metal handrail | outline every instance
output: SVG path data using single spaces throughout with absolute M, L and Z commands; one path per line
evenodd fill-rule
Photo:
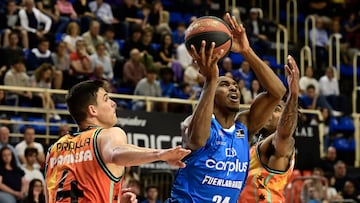
M 305 46 L 309 46 L 310 42 L 309 41 L 309 30 L 310 32 L 308 25 L 310 20 L 311 22 L 311 26 L 313 30 L 316 26 L 316 19 L 315 15 L 308 15 L 305 19 L 304 31 L 305 39 Z M 316 63 L 316 31 L 314 31 L 311 36 L 314 41 L 313 41 L 311 45 L 312 51 L 312 57 L 313 63 L 317 64 Z
M 275 20 L 276 23 L 279 23 L 280 21 L 280 2 L 279 0 L 275 0 L 275 19 L 272 17 L 274 16 L 273 11 L 274 10 L 273 7 L 274 3 L 273 5 L 273 0 L 269 0 L 269 20 Z
M 340 62 L 341 64 L 340 55 L 340 40 L 342 37 L 343 36 L 339 33 L 334 33 L 329 36 L 329 42 L 328 40 L 329 48 L 329 60 L 328 62 L 329 66 L 335 67 L 337 71 L 337 78 L 339 81 L 340 77 Z M 335 56 L 336 62 L 335 60 L 335 65 L 333 65 L 333 54 L 334 44 L 332 43 L 334 40 L 335 38 L 335 51 L 336 51 Z
M 281 44 L 284 44 L 283 45 L 283 60 L 284 60 L 283 64 L 285 64 L 287 63 L 288 49 L 288 33 L 287 28 L 280 24 L 279 25 L 276 34 L 276 59 L 278 64 L 281 64 Z M 281 43 L 281 33 L 283 33 L 283 42 Z
M 300 51 L 300 75 L 302 78 L 305 74 L 305 68 L 309 66 L 311 67 L 312 65 L 312 59 L 311 50 L 309 46 L 303 46 Z M 305 66 L 305 59 L 307 62 L 307 66 Z
M 357 108 L 356 104 L 357 100 L 357 92 L 359 89 L 359 87 L 357 83 L 357 70 L 358 58 L 360 55 L 360 51 L 358 51 L 358 52 L 354 54 L 353 59 L 353 98 L 352 96 L 353 102 L 352 101 L 353 109 L 353 114 L 356 114 L 357 112 Z
M 295 43 L 293 44 L 296 44 L 298 39 L 298 31 L 297 33 L 298 21 L 297 23 L 298 14 L 297 1 L 295 0 L 288 0 L 286 3 L 286 10 L 287 14 L 286 19 L 286 26 L 289 31 L 288 34 L 289 40 Z M 291 3 L 293 5 L 293 9 L 291 12 Z M 291 16 L 293 21 L 292 26 L 291 25 Z M 293 36 L 292 38 L 289 36 Z

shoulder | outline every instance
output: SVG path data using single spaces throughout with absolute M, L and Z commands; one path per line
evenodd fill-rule
M 126 136 L 125 131 L 118 127 L 110 127 L 112 128 L 101 129 L 100 133 L 99 134 L 99 138 L 97 139 L 103 140 L 107 140 L 111 141 L 116 140 L 119 138 L 124 138 L 121 136 Z

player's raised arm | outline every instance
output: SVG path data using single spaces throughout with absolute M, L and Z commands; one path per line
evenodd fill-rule
M 194 111 L 191 121 L 189 125 L 187 136 L 185 145 L 191 149 L 195 150 L 205 145 L 208 138 L 209 138 L 210 134 L 211 117 L 212 117 L 214 106 L 214 101 L 215 93 L 217 85 L 217 81 L 219 77 L 219 72 L 217 64 L 223 53 L 223 50 L 218 53 L 213 53 L 213 51 L 216 43 L 212 42 L 211 47 L 208 51 L 205 51 L 206 42 L 203 39 L 199 53 L 192 44 L 191 49 L 191 54 L 198 65 L 200 69 L 200 73 L 205 77 L 205 81 L 200 99 L 198 104 Z
M 185 167 L 185 164 L 181 161 L 184 157 L 190 153 L 190 150 L 187 150 L 179 146 L 174 148 L 166 149 L 154 149 L 139 147 L 131 144 L 127 144 L 127 139 L 124 131 L 116 127 L 107 129 L 103 129 L 100 134 L 97 141 L 102 158 L 105 163 L 112 163 L 123 166 L 135 166 L 156 161 L 166 161 L 168 164 L 179 167 Z
M 245 29 L 242 24 L 238 24 L 235 17 L 231 17 L 228 13 L 226 16 L 227 21 L 232 29 L 233 39 L 232 51 L 239 53 L 244 56 L 245 60 L 248 61 L 252 69 L 259 81 L 261 85 L 266 91 L 266 92 L 258 96 L 255 100 L 250 109 L 250 113 L 245 111 L 240 114 L 239 119 L 242 122 L 246 124 L 249 130 L 249 138 L 251 141 L 251 136 L 259 130 L 264 125 L 268 118 L 272 113 L 275 107 L 284 95 L 286 91 L 285 87 L 280 80 L 275 74 L 272 69 L 261 60 L 256 54 L 250 46 L 246 34 Z

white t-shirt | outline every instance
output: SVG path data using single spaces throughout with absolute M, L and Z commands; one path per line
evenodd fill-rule
M 22 141 L 15 146 L 16 151 L 19 156 L 25 156 L 25 150 L 28 146 L 24 140 Z M 36 142 L 34 142 L 33 145 L 33 147 L 37 149 L 38 153 L 44 153 L 44 151 L 43 147 L 40 143 Z
M 45 183 L 43 174 L 42 174 L 40 170 L 36 169 L 30 170 L 26 168 L 25 167 L 24 165 L 22 168 L 24 170 L 25 174 L 25 179 L 29 182 L 34 179 L 40 179 L 43 183 L 43 184 Z
M 318 95 L 319 91 L 319 85 L 318 81 L 314 78 L 310 78 L 306 76 L 304 76 L 300 78 L 299 83 L 300 90 L 306 91 L 306 89 L 309 85 L 313 85 L 315 87 L 315 91 Z

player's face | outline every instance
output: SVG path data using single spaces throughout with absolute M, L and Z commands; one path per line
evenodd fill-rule
M 115 125 L 117 121 L 116 110 L 116 103 L 111 99 L 110 98 L 107 92 L 102 88 L 101 87 L 97 93 L 97 103 L 96 107 L 98 115 L 97 116 L 99 120 L 104 126 L 101 127 L 111 127 Z
M 280 118 L 282 114 L 284 106 L 284 102 L 282 100 L 275 108 L 271 116 L 267 122 L 264 127 L 266 129 L 270 132 L 275 132 L 277 126 Z
M 226 77 L 220 77 L 218 80 L 218 84 L 215 97 L 215 105 L 219 106 L 223 106 L 229 110 L 233 112 L 235 112 L 239 111 L 240 99 L 240 92 L 237 83 L 232 78 Z

